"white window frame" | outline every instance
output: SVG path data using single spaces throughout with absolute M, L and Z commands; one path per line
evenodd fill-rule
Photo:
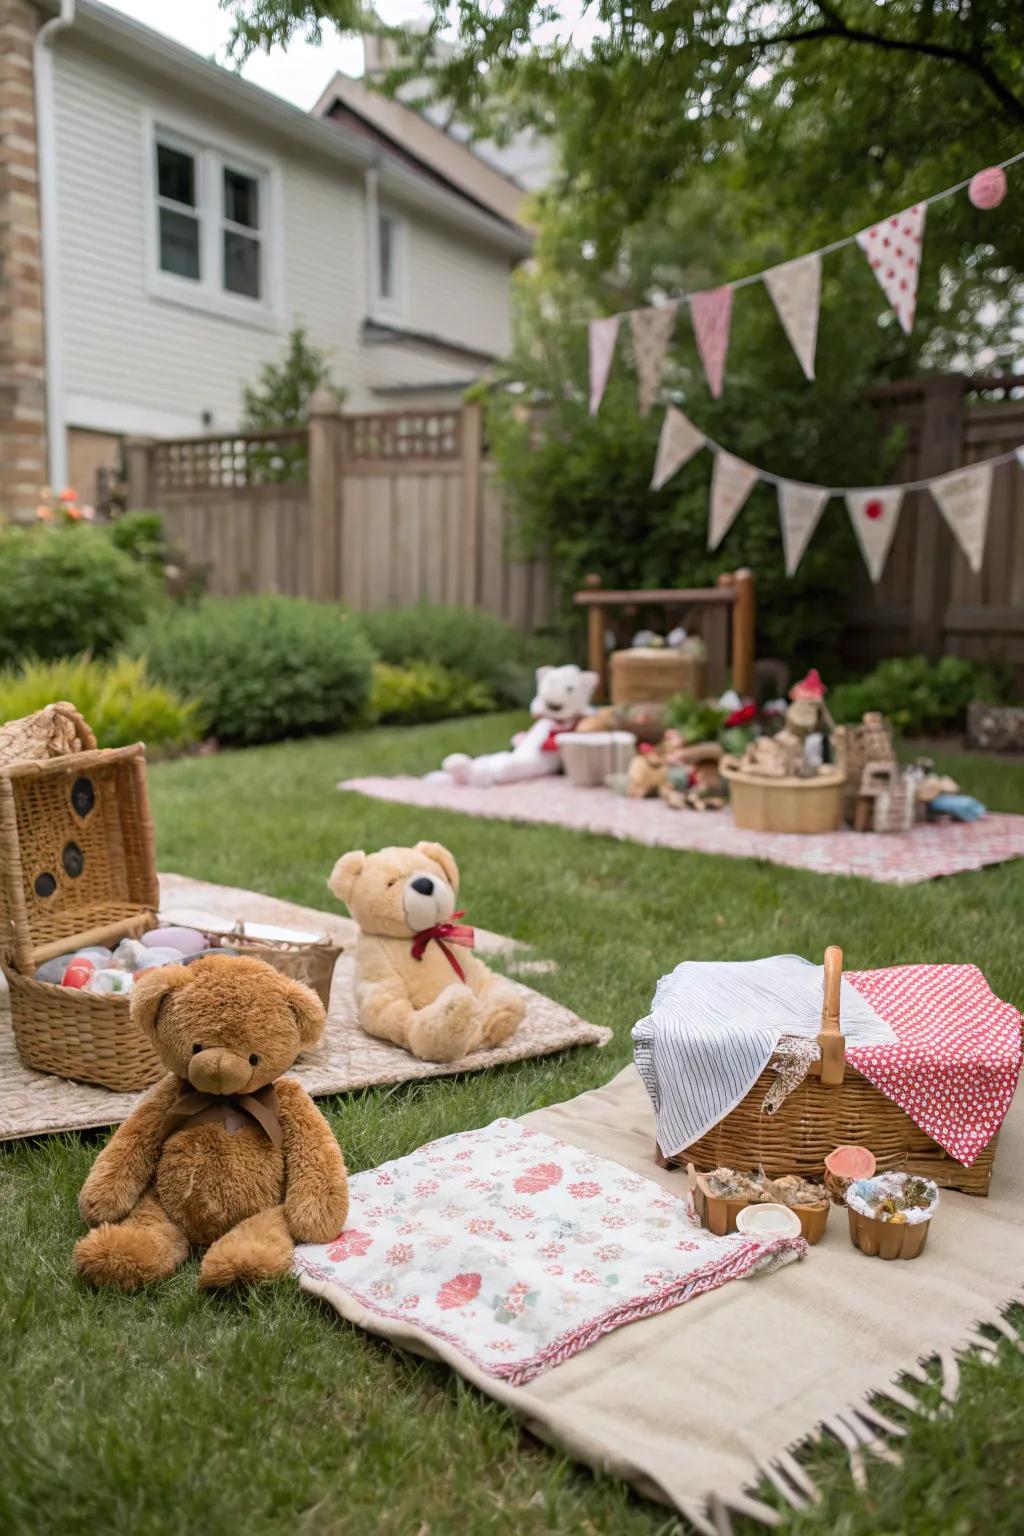
M 374 258 L 374 314 L 382 320 L 400 320 L 406 318 L 407 310 L 408 266 L 407 258 L 408 244 L 408 228 L 406 218 L 392 207 L 378 203 L 376 207 L 376 222 L 372 233 Z M 382 274 L 380 260 L 380 224 L 385 218 L 391 223 L 393 232 L 392 262 L 394 281 L 394 294 L 385 297 L 382 290 Z
M 280 168 L 274 163 L 256 162 L 244 148 L 222 140 L 212 141 L 162 115 L 149 118 L 144 136 L 146 160 L 145 177 L 148 289 L 152 297 L 266 329 L 281 330 L 284 323 L 282 288 L 283 267 Z M 196 214 L 199 225 L 200 277 L 198 281 L 164 271 L 160 266 L 159 195 L 157 172 L 157 144 L 164 144 L 192 156 L 195 164 Z M 259 241 L 260 250 L 261 295 L 257 300 L 224 288 L 224 230 L 235 230 Z M 258 181 L 259 228 L 251 229 L 228 221 L 225 216 L 224 173 L 227 168 Z

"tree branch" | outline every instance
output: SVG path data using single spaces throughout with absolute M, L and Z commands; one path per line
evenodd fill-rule
M 781 44 L 796 44 L 833 38 L 890 51 L 907 52 L 956 64 L 972 72 L 987 88 L 1013 120 L 1024 122 L 1024 100 L 1015 95 L 983 58 L 948 45 L 888 37 L 848 26 L 833 6 L 817 0 L 817 7 L 828 20 L 822 25 L 797 32 L 784 33 L 756 40 L 754 46 L 762 49 Z

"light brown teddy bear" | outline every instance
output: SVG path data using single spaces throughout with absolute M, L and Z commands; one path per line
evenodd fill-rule
M 131 995 L 131 1021 L 148 1034 L 169 1074 L 151 1089 L 99 1155 L 81 1191 L 78 1206 L 92 1229 L 75 1247 L 75 1266 L 89 1282 L 130 1290 L 171 1274 L 195 1248 L 205 1248 L 198 1284 L 206 1289 L 273 1278 L 289 1271 L 295 1241 L 323 1243 L 341 1232 L 348 1210 L 347 1172 L 340 1148 L 324 1119 L 298 1081 L 281 1077 L 302 1050 L 318 1042 L 326 1020 L 316 993 L 257 959 L 227 955 L 212 955 L 143 972 Z
M 473 943 L 473 930 L 453 921 L 460 875 L 453 855 L 440 844 L 422 841 L 413 848 L 386 848 L 373 854 L 353 850 L 338 860 L 328 881 L 329 888 L 348 908 L 361 929 L 356 952 L 356 998 L 360 1025 L 368 1034 L 399 1044 L 421 1059 L 442 1062 L 452 1061 L 476 1050 L 498 1045 L 511 1036 L 525 1015 L 524 995 L 468 952 Z

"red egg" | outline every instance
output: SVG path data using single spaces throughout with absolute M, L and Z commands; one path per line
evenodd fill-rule
M 65 986 L 82 990 L 93 974 L 95 967 L 92 961 L 83 957 L 72 960 L 65 972 L 62 983 Z
M 1004 200 L 1007 190 L 1007 178 L 1004 170 L 999 167 L 990 167 L 977 172 L 968 185 L 968 195 L 972 205 L 981 210 L 989 210 L 995 208 Z

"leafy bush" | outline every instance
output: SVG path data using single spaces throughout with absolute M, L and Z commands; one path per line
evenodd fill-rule
M 0 531 L 0 665 L 11 665 L 31 656 L 44 660 L 89 653 L 100 657 L 114 651 L 133 627 L 143 621 L 158 595 L 158 587 L 151 575 L 114 544 L 105 530 L 79 524 L 60 528 L 7 527 Z
M 403 608 L 386 609 L 364 615 L 361 621 L 382 661 L 401 667 L 427 661 L 485 686 L 499 706 L 521 706 L 529 703 L 534 691 L 533 670 L 539 653 L 538 644 L 503 621 L 481 610 L 438 604 L 422 603 Z M 543 655 L 539 661 L 557 662 L 560 657 Z
M 1000 681 L 992 671 L 959 657 L 947 656 L 932 665 L 924 655 L 884 660 L 868 676 L 857 682 L 841 684 L 834 689 L 829 701 L 832 716 L 840 723 L 859 721 L 866 711 L 880 711 L 899 729 L 911 735 L 963 728 L 968 704 L 975 698 L 997 698 L 1001 691 Z
M 716 739 L 728 715 L 728 711 L 719 707 L 713 700 L 699 700 L 686 693 L 680 693 L 668 700 L 666 706 L 666 724 L 680 731 L 685 744 L 693 744 Z
M 0 672 L 0 718 L 4 721 L 24 717 L 60 699 L 72 702 L 94 730 L 100 747 L 118 747 L 142 740 L 151 748 L 180 749 L 198 740 L 201 724 L 197 707 L 167 689 L 148 682 L 144 661 L 123 657 L 106 663 L 81 657 L 66 660 L 29 662 L 21 668 Z
M 374 669 L 371 711 L 373 717 L 383 723 L 412 724 L 487 712 L 496 708 L 494 697 L 485 685 L 431 662 L 416 662 L 407 667 L 397 667 L 381 661 Z
M 365 717 L 371 689 L 373 654 L 360 625 L 342 608 L 280 596 L 267 595 L 204 600 L 194 608 L 163 611 L 132 639 L 133 649 L 146 658 L 150 675 L 200 702 L 206 727 L 223 742 L 246 745 L 347 727 Z
M 127 512 L 110 524 L 109 536 L 112 543 L 138 563 L 150 566 L 162 573 L 170 554 L 165 532 L 163 515 L 158 512 L 132 511 Z

